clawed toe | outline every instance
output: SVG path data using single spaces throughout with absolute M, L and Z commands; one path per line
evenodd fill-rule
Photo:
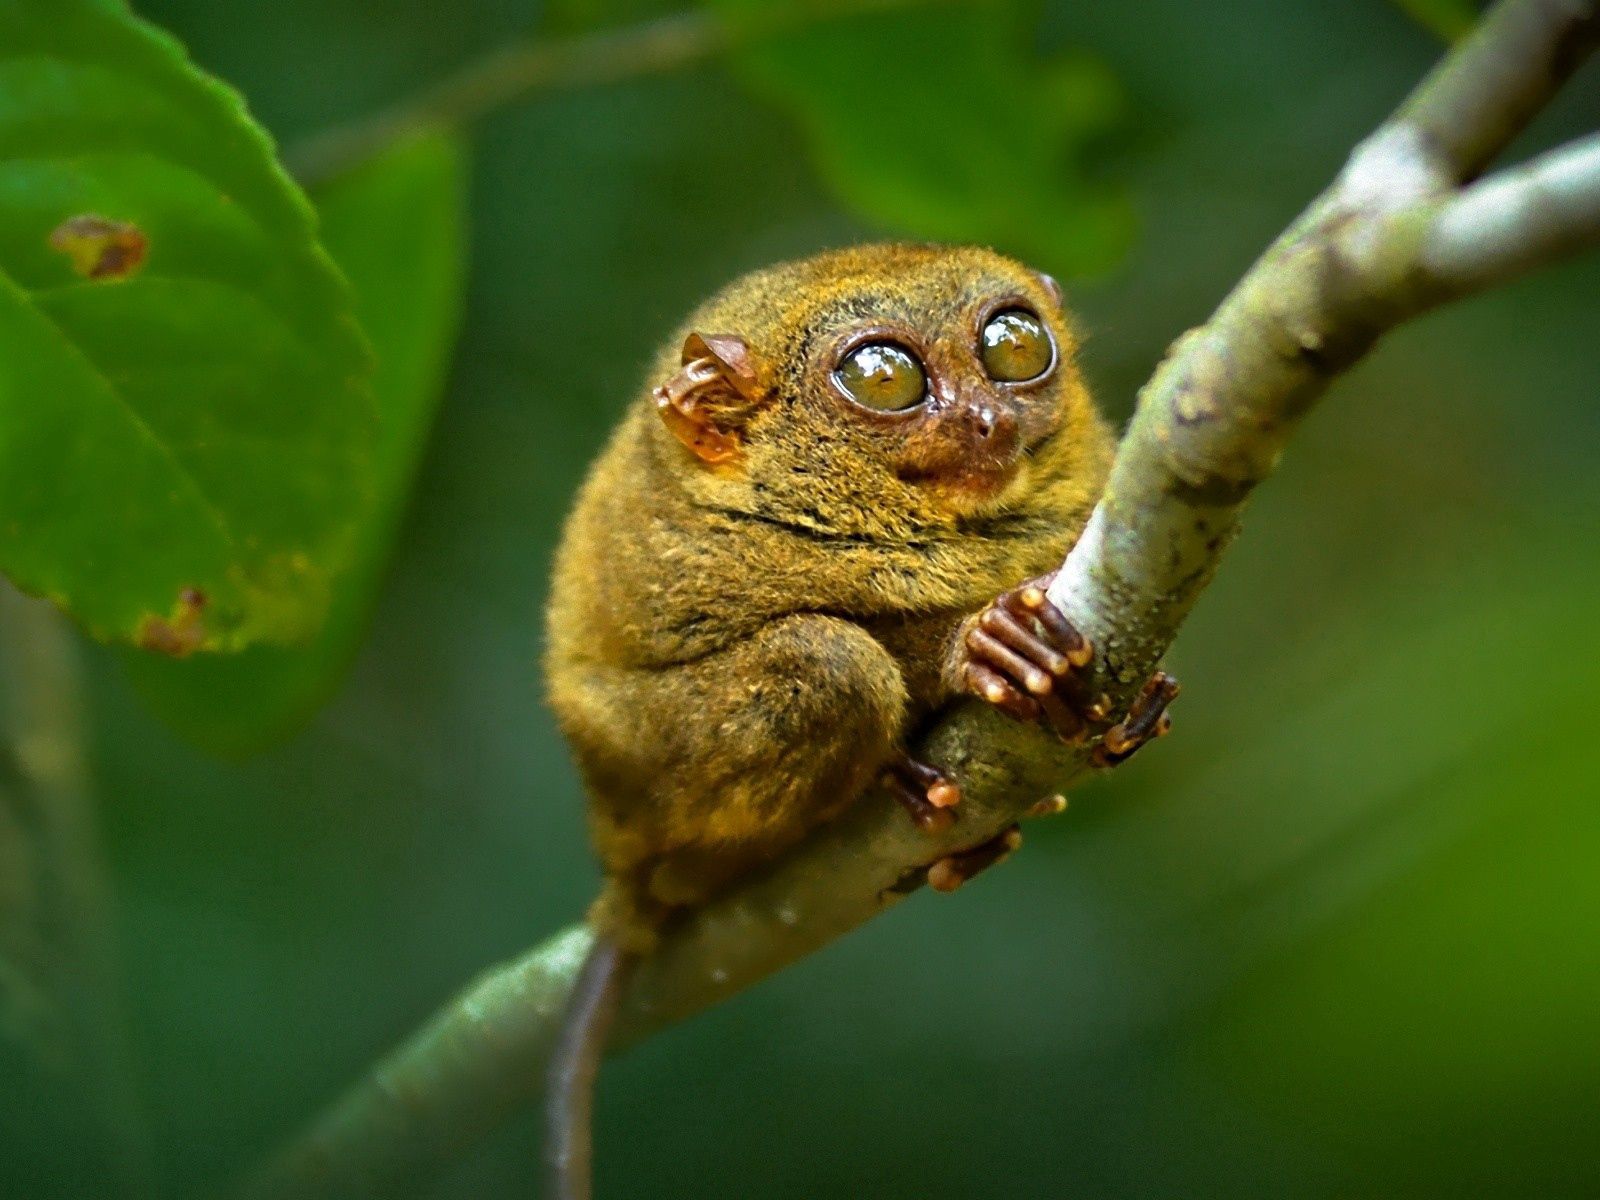
M 961 799 L 960 788 L 935 768 L 902 753 L 881 772 L 880 781 L 906 810 L 919 827 L 932 832 L 947 828 L 956 820 L 954 809 Z
M 1094 763 L 1104 768 L 1124 762 L 1143 745 L 1171 729 L 1166 707 L 1177 694 L 1179 685 L 1165 673 L 1154 674 L 1121 721 L 1105 728 L 1112 711 L 1109 697 L 1090 688 L 1084 669 L 1094 661 L 1094 646 L 1047 597 L 1048 576 L 1004 592 L 961 628 L 954 677 L 964 689 L 1021 722 L 1042 721 L 1065 742 L 1077 745 L 1098 729 L 1106 730 L 1094 751 Z
M 967 690 L 1021 721 L 1044 720 L 1064 741 L 1079 741 L 1094 718 L 1100 697 L 1091 696 L 1078 672 L 1094 659 L 1093 646 L 1049 600 L 1042 579 L 1002 593 L 966 627 L 962 638 L 960 678 Z
M 1123 720 L 1106 731 L 1099 746 L 1095 747 L 1094 760 L 1096 765 L 1102 767 L 1116 766 L 1125 761 L 1150 740 L 1166 735 L 1171 730 L 1171 717 L 1166 708 L 1181 690 L 1176 680 L 1164 672 L 1156 672 L 1134 700 Z
M 1023 838 L 1017 825 L 1013 824 L 994 838 L 971 849 L 944 857 L 932 864 L 927 870 L 927 884 L 936 891 L 952 892 L 983 871 L 1003 861 L 1019 848 Z

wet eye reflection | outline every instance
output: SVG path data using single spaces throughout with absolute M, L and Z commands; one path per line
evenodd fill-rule
M 844 392 L 856 403 L 878 411 L 904 411 L 922 402 L 927 393 L 927 379 L 922 364 L 912 352 L 893 342 L 874 342 L 857 347 L 844 357 L 834 372 L 835 379 Z
M 1054 359 L 1054 347 L 1049 333 L 1040 319 L 1032 312 L 1018 308 L 1000 312 L 990 319 L 981 332 L 980 357 L 990 377 L 1000 382 L 1021 382 L 1037 378 L 1049 369 Z

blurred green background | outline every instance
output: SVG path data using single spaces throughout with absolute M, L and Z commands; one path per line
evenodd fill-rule
M 925 893 L 808 962 L 608 1065 L 600 1096 L 598 1193 L 605 1197 L 1591 1196 L 1600 1194 L 1600 738 L 1593 732 L 1600 604 L 1600 262 L 1591 258 L 1406 327 L 1334 391 L 1250 512 L 1245 533 L 1180 642 L 1177 734 L 1030 831 L 1024 853 L 952 900 Z M 1022 201 L 983 211 L 880 184 L 873 137 L 839 137 L 826 110 L 872 111 L 872 69 L 837 25 L 793 54 L 543 95 L 493 116 L 472 136 L 469 276 L 462 338 L 374 624 L 348 683 L 306 729 L 280 747 L 238 763 L 197 751 L 148 713 L 115 653 L 90 646 L 92 765 L 112 870 L 140 1082 L 150 1102 L 159 1174 L 184 1196 L 210 1195 L 294 1130 L 473 975 L 578 916 L 595 888 L 575 777 L 540 697 L 540 618 L 551 549 L 569 496 L 656 344 L 699 298 L 745 269 L 826 246 L 951 223 L 1062 273 L 1088 333 L 1087 374 L 1118 420 L 1169 341 L 1209 308 L 1442 50 L 1437 38 L 1384 0 L 1241 0 L 1228 4 L 1051 2 L 1017 8 L 1023 47 L 996 67 L 1023 80 L 948 124 L 952 169 Z M 140 0 L 138 11 L 175 32 L 285 144 L 391 100 L 530 30 L 629 20 L 659 9 L 648 3 L 368 0 Z M 0 1196 L 95 1195 L 58 1110 L 0 1102 Z M 416 1194 L 459 1198 L 530 1195 L 536 1133 L 531 1112 Z M 986 139 L 1080 139 L 1071 180 L 985 178 Z M 1524 151 L 1595 127 L 1600 83 L 1589 74 L 1540 122 Z M 938 78 L 951 45 L 903 15 L 905 66 Z M 1071 67 L 1037 78 L 1023 54 Z

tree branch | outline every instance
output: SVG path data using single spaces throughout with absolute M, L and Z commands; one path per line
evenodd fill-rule
M 1477 176 L 1548 103 L 1600 40 L 1591 0 L 1517 0 L 1498 4 L 1486 14 L 1473 34 L 1450 54 L 1442 68 L 1432 73 L 1401 106 L 1390 123 L 1416 128 L 1441 161 L 1451 164 L 1456 180 L 1463 183 Z
M 1453 182 L 1480 169 L 1483 155 L 1503 148 L 1582 60 L 1575 48 L 1592 48 L 1599 23 L 1593 3 L 1511 0 L 1492 11 L 1478 31 L 1447 58 L 1390 120 L 1358 147 L 1338 179 L 1255 264 L 1205 325 L 1180 337 L 1145 388 L 1119 451 L 1105 498 L 1048 594 L 1100 647 L 1116 694 L 1123 697 L 1146 676 L 1215 570 L 1249 494 L 1273 469 L 1299 421 L 1335 378 L 1362 357 L 1383 333 L 1411 316 L 1596 242 L 1596 189 L 1590 140 L 1458 192 Z M 1500 221 L 1495 243 L 1468 243 L 1493 220 Z
M 1590 141 L 1457 193 L 1546 103 L 1596 38 L 1596 1 L 1509 0 L 1495 9 L 1380 130 L 1359 147 L 1338 179 L 1258 261 L 1205 325 L 1180 337 L 1143 391 L 1102 501 L 1049 591 L 1071 620 L 1096 640 L 1102 684 L 1121 705 L 1147 678 L 1218 565 L 1248 495 L 1271 473 L 1299 421 L 1335 378 L 1362 357 L 1385 331 L 1427 308 L 1595 242 L 1597 201 Z M 1088 749 L 1062 747 L 980 705 L 957 704 L 925 739 L 918 756 L 941 764 L 963 787 L 960 821 L 938 837 L 918 831 L 885 796 L 867 797 L 772 868 L 686 919 L 641 966 L 623 1002 L 617 1040 L 626 1043 L 708 1007 L 847 932 L 919 888 L 928 864 L 953 850 L 983 842 L 1088 770 Z M 588 936 L 574 928 L 472 986 L 344 1099 L 256 1182 L 256 1197 L 374 1195 L 466 1146 L 536 1092 L 556 1010 Z
M 1459 295 L 1481 290 L 1600 243 L 1600 137 L 1597 133 L 1524 164 L 1479 181 L 1446 203 L 1434 221 L 1419 252 L 1419 265 L 1444 295 Z

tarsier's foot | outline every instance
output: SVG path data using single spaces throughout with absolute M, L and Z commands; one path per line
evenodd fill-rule
M 881 772 L 880 781 L 902 805 L 921 828 L 932 831 L 947 828 L 955 819 L 954 807 L 960 800 L 960 789 L 935 768 L 916 760 L 902 752 Z
M 1108 730 L 1094 752 L 1094 763 L 1101 767 L 1115 766 L 1125 761 L 1150 740 L 1166 735 L 1170 731 L 1172 723 L 1167 707 L 1180 691 L 1179 683 L 1168 674 L 1157 671 L 1134 700 L 1123 720 Z
M 947 856 L 933 863 L 927 870 L 927 884 L 938 892 L 952 892 L 981 872 L 1001 862 L 1021 846 L 1022 838 L 1019 828 L 1013 824 L 994 838 L 971 849 Z

